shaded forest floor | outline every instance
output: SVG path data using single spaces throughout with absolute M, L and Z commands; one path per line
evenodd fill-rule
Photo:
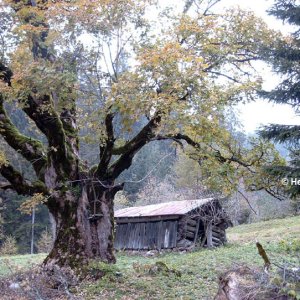
M 140 255 L 131 255 L 118 252 L 117 257 L 117 264 L 113 266 L 93 265 L 94 269 L 105 269 L 105 275 L 96 282 L 90 281 L 84 281 L 76 293 L 81 299 L 181 299 L 185 300 L 192 299 L 212 299 L 217 292 L 219 275 L 229 268 L 245 265 L 260 268 L 264 267 L 254 242 L 259 241 L 264 247 L 272 262 L 282 264 L 288 262 L 299 265 L 300 241 L 300 216 L 238 226 L 228 229 L 228 235 L 229 245 L 212 250 L 202 249 L 188 253 L 166 253 L 152 257 L 147 257 Z M 32 256 L 26 255 L 0 258 L 0 276 L 5 276 L 38 263 L 43 259 L 44 254 Z

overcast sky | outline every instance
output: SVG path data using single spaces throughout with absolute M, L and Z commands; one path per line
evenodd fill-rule
M 271 123 L 296 125 L 300 125 L 300 117 L 295 115 L 294 110 L 287 105 L 281 105 L 269 103 L 265 100 L 257 100 L 256 102 L 252 102 L 245 105 L 239 105 L 240 115 L 240 120 L 246 132 L 253 132 L 261 125 L 265 125 Z M 272 0 L 222 0 L 219 5 L 220 8 L 225 6 L 226 7 L 239 5 L 242 8 L 253 10 L 256 14 L 264 19 L 271 28 L 279 30 L 287 34 L 291 29 L 288 25 L 284 24 L 279 20 L 267 14 L 266 10 L 270 8 L 274 1 Z M 262 66 L 263 79 L 265 79 L 264 88 L 270 89 L 279 82 L 277 77 Z

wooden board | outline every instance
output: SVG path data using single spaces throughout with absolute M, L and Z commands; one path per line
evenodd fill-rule
M 181 217 L 177 215 L 167 215 L 165 216 L 146 217 L 133 217 L 129 218 L 123 217 L 115 218 L 115 220 L 117 224 L 122 223 L 122 224 L 126 223 L 145 223 L 159 221 L 173 220 L 177 220 Z
M 198 225 L 194 226 L 191 226 L 187 225 L 187 231 L 194 232 L 196 232 L 197 226 Z
M 192 226 L 196 226 L 197 225 L 197 221 L 190 218 L 188 218 L 187 221 L 188 225 Z
M 114 244 L 116 249 L 127 249 L 142 250 L 153 249 L 172 248 L 176 247 L 177 238 L 177 234 L 178 220 L 172 221 L 162 221 L 142 223 L 122 223 L 117 225 L 116 230 L 115 240 Z
M 206 229 L 207 241 L 207 247 L 211 247 L 213 246 L 212 239 L 212 224 L 210 223 L 209 222 Z
M 186 234 L 186 238 L 191 239 L 189 240 L 194 240 L 195 236 L 195 234 L 196 233 L 187 231 Z

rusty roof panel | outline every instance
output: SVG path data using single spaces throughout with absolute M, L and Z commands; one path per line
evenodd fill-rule
M 204 199 L 186 200 L 178 201 L 174 201 L 170 202 L 151 205 L 135 207 L 131 207 L 117 210 L 114 214 L 115 218 L 130 217 L 149 217 L 153 216 L 176 215 L 183 215 L 213 200 L 213 198 L 208 198 Z

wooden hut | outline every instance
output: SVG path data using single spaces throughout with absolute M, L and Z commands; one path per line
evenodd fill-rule
M 177 201 L 137 207 L 131 207 L 122 209 L 115 211 L 116 232 L 115 239 L 115 248 L 126 250 L 138 250 L 183 248 L 187 248 L 197 243 L 198 244 L 205 247 L 212 247 L 219 246 L 226 243 L 226 234 L 225 230 L 230 224 L 228 217 L 222 208 L 218 199 L 210 198 L 204 199 Z

